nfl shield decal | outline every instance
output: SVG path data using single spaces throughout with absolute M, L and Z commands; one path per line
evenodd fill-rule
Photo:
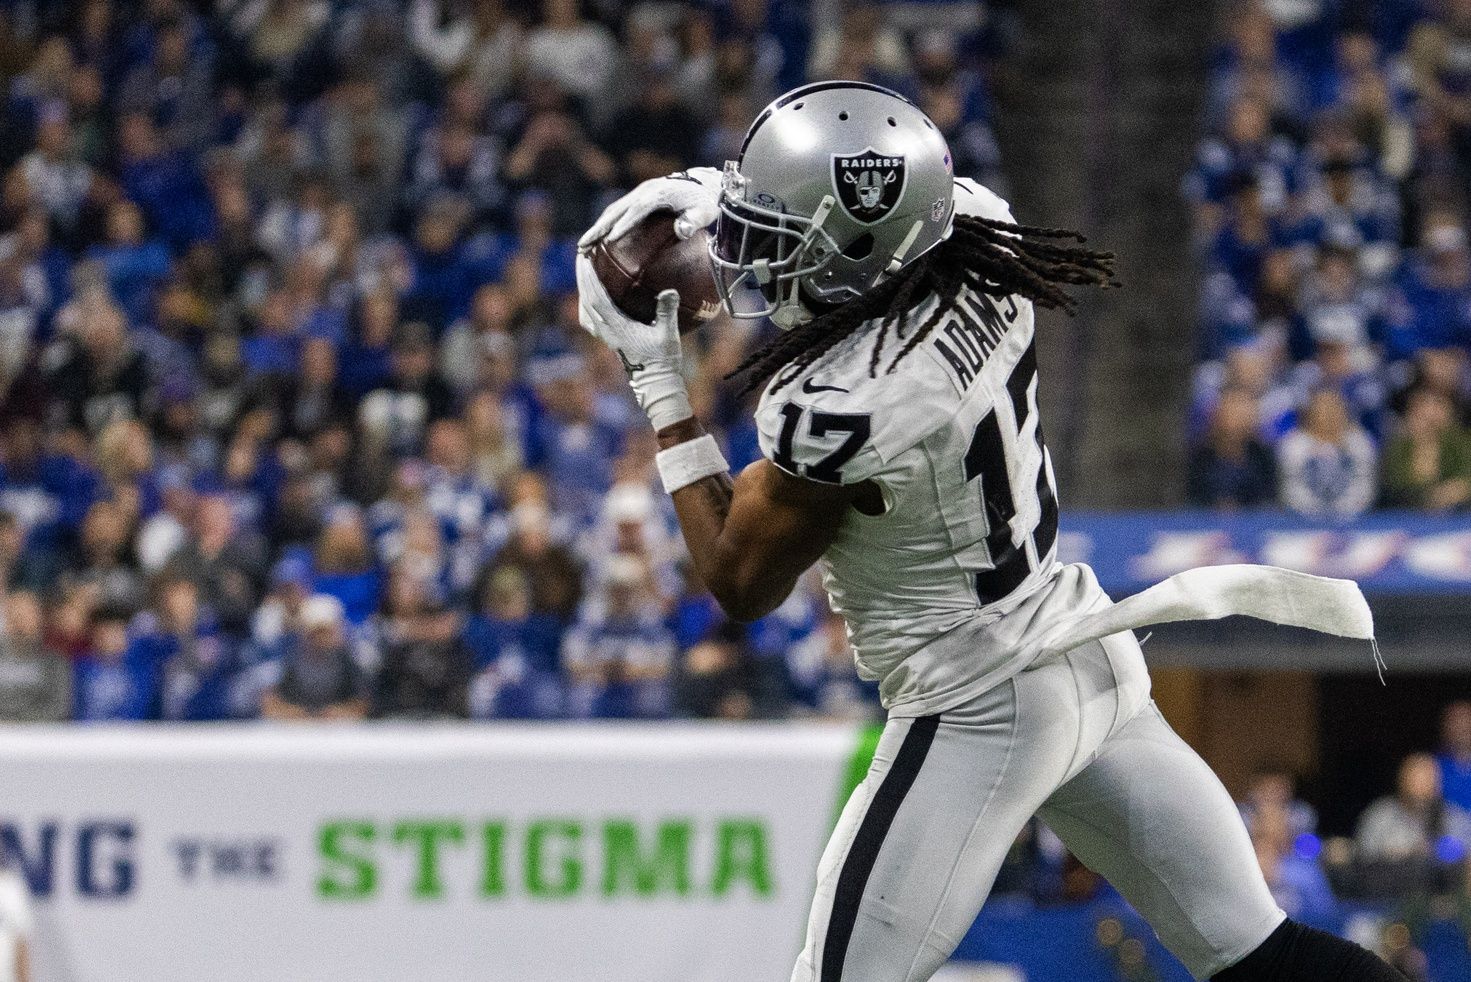
M 906 180 L 905 160 L 903 155 L 882 154 L 870 148 L 856 154 L 842 155 L 834 154 L 832 158 L 833 181 L 838 201 L 853 219 L 863 224 L 872 224 L 885 218 L 901 200 Z

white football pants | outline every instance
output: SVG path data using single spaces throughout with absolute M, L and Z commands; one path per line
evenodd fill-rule
M 1285 917 L 1269 894 L 1236 807 L 1215 774 L 1164 720 L 1151 700 L 1145 663 L 1133 634 L 1119 634 L 1039 662 L 964 706 L 937 716 L 889 719 L 868 774 L 845 806 L 822 860 L 804 948 L 791 982 L 922 982 L 937 972 L 975 920 L 1009 848 L 1032 815 L 1039 816 L 1088 867 L 1107 878 L 1150 923 L 1161 939 L 1197 978 L 1207 978 L 1240 960 L 1260 945 Z

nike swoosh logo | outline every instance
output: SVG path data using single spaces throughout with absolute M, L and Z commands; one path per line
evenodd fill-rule
M 646 365 L 643 363 L 632 363 L 625 354 L 622 349 L 616 349 L 623 367 L 627 374 L 631 377 L 645 369 Z
M 802 391 L 807 394 L 814 394 L 826 391 L 830 391 L 847 393 L 849 390 L 845 388 L 834 386 L 814 384 L 813 380 L 809 378 L 803 381 Z

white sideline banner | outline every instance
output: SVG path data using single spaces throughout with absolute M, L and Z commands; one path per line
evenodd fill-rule
M 862 729 L 847 725 L 538 725 L 0 727 L 0 854 L 27 878 L 35 898 L 35 982 L 745 982 L 787 979 L 800 944 L 817 862 L 860 747 Z

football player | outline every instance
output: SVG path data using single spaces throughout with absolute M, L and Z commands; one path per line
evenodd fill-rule
M 1038 814 L 1084 863 L 1111 880 L 1197 978 L 1235 982 L 1387 982 L 1401 977 L 1367 950 L 1288 920 L 1271 897 L 1232 799 L 1204 762 L 1172 731 L 1151 701 L 1148 674 L 1132 626 L 1236 612 L 1357 637 L 1373 637 L 1367 608 L 1354 585 L 1259 567 L 1192 571 L 1114 606 L 1087 566 L 1056 561 L 1058 502 L 1038 410 L 1033 306 L 1072 309 L 1066 287 L 1111 285 L 1111 255 L 1084 248 L 1073 233 L 1016 225 L 1006 203 L 976 182 L 954 176 L 946 143 L 931 120 L 904 98 L 868 83 L 823 81 L 782 95 L 754 120 L 736 162 L 647 182 L 608 208 L 581 245 L 620 235 L 657 209 L 674 209 L 681 236 L 712 224 L 711 263 L 723 302 L 734 317 L 768 317 L 784 331 L 742 365 L 747 387 L 762 390 L 756 414 L 763 457 L 733 480 L 715 441 L 694 417 L 686 394 L 674 291 L 661 293 L 654 324 L 633 322 L 616 308 L 584 257 L 577 264 L 583 326 L 620 353 L 636 397 L 658 433 L 658 467 L 700 577 L 732 618 L 749 621 L 778 607 L 807 567 L 820 559 L 832 605 L 845 619 L 861 675 L 879 681 L 889 719 L 869 773 L 847 803 L 819 867 L 805 946 L 792 982 L 914 982 L 932 977 L 974 921 L 1010 845 L 1030 817 Z

